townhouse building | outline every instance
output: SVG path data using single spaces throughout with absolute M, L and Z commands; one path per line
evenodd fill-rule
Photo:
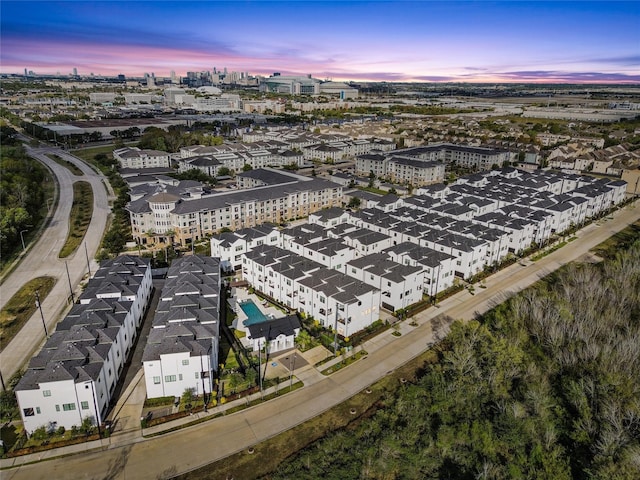
M 330 207 L 332 208 L 323 209 L 317 212 L 315 212 L 309 215 L 308 220 L 309 224 L 317 224 L 327 229 L 347 222 L 349 215 L 344 209 L 337 207 Z
M 154 316 L 153 324 L 142 357 L 147 395 L 147 399 L 170 396 L 180 397 L 189 388 L 195 395 L 210 394 L 213 390 L 213 374 L 217 370 L 219 345 L 220 295 L 220 259 L 205 256 L 193 255 L 174 260 L 171 265 Z
M 347 336 L 365 328 L 379 318 L 380 290 L 333 269 L 329 269 L 314 261 L 274 246 L 261 246 L 243 256 L 243 277 L 255 288 L 285 305 L 317 320 L 326 328 L 335 328 L 340 335 Z
M 148 260 L 124 255 L 102 263 L 100 268 L 89 282 L 78 303 L 74 304 L 68 315 L 58 324 L 39 352 L 30 360 L 27 370 L 14 389 L 24 427 L 29 434 L 43 425 L 49 429 L 78 427 L 88 418 L 91 423 L 98 425 L 102 423 L 108 410 L 117 382 L 130 353 L 145 311 L 149 303 L 152 289 L 151 272 Z
M 219 168 L 226 168 L 235 172 L 240 172 L 247 164 L 252 168 L 260 168 L 272 166 L 286 166 L 290 165 L 303 166 L 303 154 L 287 149 L 265 149 L 261 148 L 245 151 L 211 153 L 204 155 L 200 155 L 181 158 L 177 160 L 179 171 L 187 171 L 191 169 L 198 168 L 202 170 L 203 163 L 210 168 L 209 171 L 214 173 L 206 173 L 213 176 L 218 175 Z M 215 170 L 211 167 L 216 166 Z
M 295 339 L 301 330 L 301 325 L 297 315 L 287 315 L 283 317 L 271 319 L 266 319 L 260 322 L 252 323 L 246 326 L 248 333 L 246 338 L 249 344 L 249 348 L 255 352 L 260 351 L 263 347 L 270 354 L 293 348 L 295 347 Z
M 391 260 L 388 255 L 381 252 L 368 255 L 349 261 L 344 267 L 344 273 L 377 288 L 381 291 L 381 306 L 390 311 L 396 311 L 422 300 L 424 277 L 423 269 L 417 266 L 408 265 Z
M 220 258 L 221 265 L 221 269 L 227 271 L 240 269 L 242 265 L 242 254 L 249 252 L 254 248 L 263 245 L 277 245 L 280 240 L 280 234 L 276 226 L 269 223 L 264 224 L 237 230 L 233 232 L 226 232 L 216 235 L 211 238 L 211 257 Z
M 422 268 L 423 283 L 422 292 L 426 295 L 434 297 L 439 293 L 452 287 L 455 276 L 454 261 L 454 257 L 448 254 L 441 252 L 409 242 L 402 242 L 387 249 L 382 252 L 397 263 Z

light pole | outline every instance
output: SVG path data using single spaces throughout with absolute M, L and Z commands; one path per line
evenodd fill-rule
M 24 240 L 23 233 L 28 231 L 28 229 L 25 229 L 20 231 L 20 235 L 23 251 L 23 253 L 26 249 L 25 243 Z
M 99 435 L 99 438 L 101 438 L 100 417 L 98 410 L 97 401 L 93 384 L 93 381 L 88 381 L 90 382 L 85 382 L 85 389 L 89 388 L 90 387 L 86 384 L 89 384 L 91 389 L 93 402 L 94 403 L 95 415 L 96 423 Z

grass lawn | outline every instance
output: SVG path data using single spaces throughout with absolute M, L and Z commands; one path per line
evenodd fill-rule
M 113 145 L 105 145 L 107 146 L 102 146 L 90 148 L 74 150 L 70 152 L 75 156 L 80 158 L 84 160 L 88 163 L 93 165 L 105 173 L 103 170 L 105 167 L 95 160 L 95 156 L 101 153 L 107 155 L 108 158 L 113 158 L 112 152 L 116 147 Z
M 28 282 L 7 302 L 5 306 L 0 312 L 0 352 L 9 343 L 33 314 L 36 310 L 35 299 L 35 291 L 38 290 L 41 302 L 45 299 L 57 281 L 52 277 L 45 276 L 33 279 Z
M 640 239 L 640 221 L 635 222 L 595 247 L 591 251 L 597 255 L 604 258 L 614 258 L 618 250 L 627 248 L 626 246 L 630 245 L 635 241 Z
M 54 155 L 47 155 L 47 157 L 51 159 L 60 165 L 66 168 L 71 171 L 74 175 L 78 176 L 82 176 L 83 174 L 82 170 L 75 165 L 71 162 L 63 159 L 57 155 L 53 154 Z
M 73 183 L 73 202 L 70 215 L 70 223 L 68 235 L 66 241 L 59 254 L 59 258 L 65 258 L 72 254 L 80 245 L 91 221 L 93 209 L 93 193 L 91 185 L 87 182 L 82 181 Z

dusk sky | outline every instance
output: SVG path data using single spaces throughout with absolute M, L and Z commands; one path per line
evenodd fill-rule
M 312 74 L 315 78 L 343 80 L 506 82 L 571 82 L 640 83 L 640 2 L 466 1 L 268 1 L 169 1 L 41 2 L 1 0 L 0 69 L 1 73 L 22 73 L 26 67 L 38 74 L 69 74 L 75 66 L 80 74 L 141 76 L 144 72 L 166 77 L 173 69 L 179 76 L 191 71 L 222 69 L 268 75 L 276 71 L 286 74 Z

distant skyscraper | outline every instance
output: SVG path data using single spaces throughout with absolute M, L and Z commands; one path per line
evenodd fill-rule
M 73 75 L 76 76 L 78 75 L 77 67 L 76 69 L 74 66 L 73 71 Z
M 28 70 L 25 66 L 24 73 L 24 75 L 27 76 L 28 74 Z

